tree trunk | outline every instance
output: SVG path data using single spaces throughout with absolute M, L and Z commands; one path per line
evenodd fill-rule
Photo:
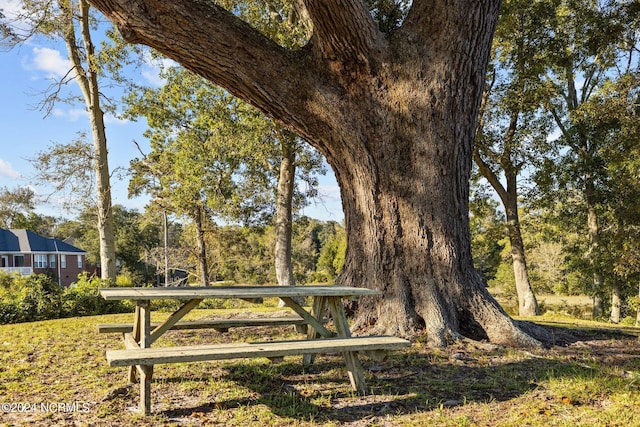
M 518 206 L 517 177 L 516 168 L 509 164 L 502 165 L 507 183 L 506 189 L 493 171 L 480 155 L 478 147 L 475 148 L 474 158 L 482 175 L 487 179 L 499 196 L 505 208 L 507 231 L 510 242 L 517 297 L 518 296 L 519 316 L 534 316 L 539 315 L 539 308 L 529 280 L 525 251 L 519 219 Z M 516 114 L 516 121 L 512 120 L 514 132 L 517 119 Z
M 362 0 L 345 0 L 340 2 L 304 1 L 314 26 L 312 39 L 305 48 L 289 52 L 211 2 L 140 0 L 92 0 L 120 29 L 125 39 L 150 45 L 261 109 L 318 148 L 326 157 L 340 185 L 346 223 L 348 244 L 344 268 L 337 283 L 380 290 L 380 296 L 361 299 L 357 307 L 354 330 L 374 328 L 386 333 L 410 336 L 423 331 L 431 343 L 441 346 L 463 335 L 505 344 L 537 346 L 539 342 L 521 330 L 489 294 L 472 264 L 468 211 L 469 181 L 475 126 L 493 32 L 498 14 L 499 0 L 474 0 L 414 2 L 402 26 L 390 35 L 381 33 Z
M 604 312 L 604 303 L 603 294 L 604 281 L 598 263 L 599 240 L 600 242 L 599 231 L 598 218 L 595 199 L 595 186 L 590 174 L 585 174 L 585 196 L 587 207 L 587 216 L 589 240 L 590 242 L 587 257 L 591 268 L 593 281 L 592 282 L 593 310 L 593 319 L 597 319 L 603 316 Z
M 94 151 L 95 157 L 94 162 L 97 174 L 97 196 L 98 228 L 100 240 L 101 278 L 115 282 L 117 273 L 116 268 L 115 242 L 114 231 L 114 221 L 113 217 L 109 169 L 107 157 L 106 138 L 102 111 L 98 105 L 92 107 L 91 119 L 92 131 L 94 138 Z
M 535 316 L 539 315 L 539 310 L 537 300 L 533 292 L 529 279 L 524 247 L 517 209 L 517 203 L 514 203 L 506 209 L 507 227 L 510 241 L 516 287 L 519 304 L 519 316 Z
M 638 292 L 638 303 L 636 311 L 636 320 L 635 325 L 636 327 L 640 326 L 640 283 L 639 281 Z
M 201 286 L 209 286 L 207 255 L 203 222 L 203 213 L 204 209 L 202 207 L 198 206 L 194 214 L 194 220 L 196 231 L 197 257 L 198 263 L 199 281 Z
M 164 286 L 167 287 L 170 285 L 169 270 L 169 224 L 167 211 L 163 208 L 163 224 L 164 228 L 163 231 L 164 237 L 163 235 L 164 246 L 163 250 L 164 260 L 164 272 L 165 270 L 164 279 Z
M 89 17 L 89 4 L 84 0 L 80 0 L 79 5 L 79 15 L 82 39 L 86 56 L 84 65 L 75 34 L 74 13 L 68 4 L 59 3 L 64 12 L 66 21 L 64 35 L 68 56 L 73 66 L 77 82 L 81 89 L 89 115 L 94 149 L 94 167 L 96 175 L 96 186 L 97 198 L 96 203 L 100 248 L 101 278 L 110 281 L 115 282 L 117 274 L 114 227 L 107 145 L 103 111 L 100 104 L 100 94 L 98 80 L 98 74 L 94 63 L 94 46 L 91 39 Z
M 281 131 L 279 136 L 282 152 L 282 157 L 277 191 L 276 212 L 275 268 L 277 281 L 280 286 L 295 286 L 295 281 L 292 263 L 292 207 L 293 193 L 295 182 L 295 137 L 287 132 Z
M 621 319 L 621 295 L 620 282 L 614 281 L 611 292 L 612 292 L 611 301 L 611 306 L 610 321 L 613 323 L 619 323 Z

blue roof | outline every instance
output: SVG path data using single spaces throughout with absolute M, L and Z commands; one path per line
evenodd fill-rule
M 0 228 L 0 252 L 17 252 L 28 253 L 39 252 L 54 253 L 58 252 L 67 253 L 87 253 L 85 251 L 55 238 L 47 238 L 33 232 L 23 229 L 8 230 Z
M 18 238 L 15 234 L 8 230 L 0 228 L 0 252 L 15 252 L 19 250 L 19 242 Z M 18 247 L 18 250 L 14 249 Z

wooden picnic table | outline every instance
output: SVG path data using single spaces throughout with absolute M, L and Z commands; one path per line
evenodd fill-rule
M 215 286 L 209 287 L 109 288 L 100 289 L 101 296 L 107 300 L 132 300 L 136 305 L 133 325 L 98 325 L 100 332 L 122 332 L 126 349 L 107 351 L 107 360 L 111 366 L 129 366 L 129 380 L 133 382 L 140 381 L 140 410 L 147 415 L 150 411 L 151 399 L 150 387 L 154 364 L 242 358 L 267 357 L 273 360 L 278 360 L 287 355 L 302 354 L 305 365 L 312 363 L 315 353 L 328 352 L 342 352 L 352 387 L 359 393 L 366 393 L 367 389 L 361 365 L 357 357 L 357 352 L 377 352 L 410 346 L 410 342 L 399 338 L 386 336 L 368 337 L 352 337 L 342 300 L 355 299 L 367 295 L 377 295 L 379 291 L 363 288 L 332 286 Z M 307 324 L 307 340 L 263 343 L 243 343 L 154 348 L 150 346 L 168 330 L 209 327 L 226 329 L 230 323 L 219 323 L 215 321 L 193 322 L 179 322 L 183 317 L 206 298 L 239 299 L 260 302 L 265 298 L 279 298 L 299 316 L 276 319 L 264 324 Z M 185 302 L 162 323 L 152 325 L 150 321 L 151 299 L 173 299 Z M 323 320 L 323 314 L 328 306 L 335 332 L 328 329 Z M 231 326 L 248 326 L 262 324 L 253 320 L 234 322 Z M 299 302 L 308 297 L 313 299 L 310 312 Z

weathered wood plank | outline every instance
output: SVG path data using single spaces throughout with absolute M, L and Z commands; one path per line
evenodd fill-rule
M 282 301 L 299 315 L 311 326 L 320 334 L 324 337 L 327 338 L 334 336 L 334 334 L 323 326 L 321 322 L 314 317 L 309 313 L 292 298 L 288 297 L 281 297 Z
M 343 355 L 352 387 L 359 393 L 363 394 L 367 393 L 367 389 L 361 365 L 355 352 L 351 351 L 345 351 Z M 351 335 L 346 315 L 341 298 L 337 297 L 327 297 L 328 304 L 338 337 L 350 339 Z
M 138 320 L 140 317 L 140 307 L 136 304 L 134 316 L 134 321 L 132 333 L 132 337 L 137 346 L 140 339 L 140 323 Z M 128 372 L 128 378 L 130 383 L 134 384 L 138 381 L 137 371 L 134 366 L 130 366 Z M 126 344 L 126 337 L 122 337 L 125 339 L 125 346 Z
M 151 383 L 153 372 L 153 364 L 139 364 L 138 373 L 140 380 L 140 409 L 143 414 L 149 415 L 151 406 Z M 150 316 L 151 309 L 149 300 L 138 300 L 137 304 L 140 316 L 135 322 L 139 324 L 140 332 L 140 340 L 139 342 L 141 349 L 126 350 L 129 351 L 138 351 L 149 348 L 151 343 Z
M 185 321 L 179 322 L 173 325 L 170 330 L 212 329 L 222 330 L 226 330 L 237 327 L 267 326 L 305 325 L 306 321 L 302 318 L 295 316 L 287 316 L 285 317 L 259 318 L 214 319 L 207 320 Z M 119 323 L 113 324 L 98 324 L 97 329 L 99 333 L 128 333 L 133 331 L 133 324 Z M 161 323 L 152 323 L 150 327 L 155 328 Z
M 107 300 L 126 300 L 181 299 L 216 298 L 233 298 L 248 299 L 278 297 L 278 298 L 287 297 L 291 298 L 312 296 L 339 296 L 345 298 L 354 298 L 364 295 L 374 295 L 380 293 L 373 289 L 336 286 L 214 286 L 212 287 L 173 287 L 145 288 L 106 288 L 100 289 L 101 296 Z
M 321 319 L 319 318 L 324 318 L 324 312 L 326 308 L 327 304 L 327 297 L 320 296 L 314 298 L 313 303 L 311 314 L 314 318 Z M 307 367 L 313 364 L 315 358 L 315 354 L 310 353 L 303 355 L 303 366 Z M 308 328 L 307 333 L 307 340 L 313 340 L 319 338 L 320 336 L 319 332 L 313 328 Z
M 260 357 L 275 358 L 293 355 L 315 353 L 336 353 L 375 350 L 392 350 L 407 347 L 411 345 L 409 341 L 400 338 L 389 336 L 334 338 L 314 340 L 284 341 L 261 343 L 240 343 L 209 345 L 161 348 L 148 348 L 107 351 L 106 356 L 110 366 L 150 365 L 166 363 L 191 362 L 245 358 L 255 358 Z
M 154 342 L 165 332 L 170 329 L 177 323 L 187 314 L 201 302 L 204 300 L 200 299 L 193 299 L 188 301 L 165 320 L 165 322 L 160 325 L 156 327 L 151 326 L 153 330 L 150 335 L 150 345 Z
M 134 338 L 132 334 L 133 333 L 124 333 L 123 340 L 124 340 L 124 344 L 126 349 L 139 349 L 140 347 L 138 343 Z

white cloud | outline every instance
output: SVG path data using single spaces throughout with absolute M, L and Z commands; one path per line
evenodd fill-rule
M 70 122 L 76 122 L 80 120 L 87 120 L 89 115 L 86 109 L 80 108 L 71 108 L 66 110 L 59 108 L 54 108 L 51 113 L 53 117 L 64 119 Z M 124 125 L 130 122 L 126 119 L 115 116 L 111 114 L 105 114 L 104 119 L 105 123 L 108 124 Z
M 105 114 L 104 119 L 105 123 L 108 124 L 124 125 L 130 123 L 130 121 L 124 118 L 118 117 L 111 114 Z
M 150 84 L 155 87 L 159 87 L 163 86 L 166 82 L 166 80 L 161 78 L 160 77 L 157 69 L 146 69 L 141 72 L 141 76 Z
M 333 201 L 337 201 L 341 202 L 341 198 L 340 189 L 338 185 L 318 185 L 318 192 L 321 198 Z
M 11 20 L 16 18 L 23 10 L 22 6 L 22 2 L 17 0 L 2 0 L 0 3 L 0 9 L 5 16 Z
M 0 176 L 8 177 L 9 178 L 13 179 L 17 179 L 21 177 L 21 174 L 17 171 L 13 169 L 12 165 L 8 162 L 2 159 L 0 159 Z
M 59 79 L 69 74 L 72 67 L 70 61 L 61 55 L 61 53 L 57 50 L 45 47 L 33 47 L 33 60 L 31 61 L 30 68 L 34 70 L 46 72 L 48 78 L 54 78 Z
M 161 70 L 179 66 L 179 64 L 170 59 L 164 58 L 160 59 L 156 58 L 152 58 L 150 54 L 145 54 L 145 65 L 141 72 L 141 76 L 150 84 L 156 87 L 160 87 L 166 84 L 166 79 L 161 78 L 159 74 Z
M 87 118 L 89 113 L 84 109 L 72 108 L 67 110 L 63 110 L 59 108 L 55 108 L 52 112 L 53 117 L 62 118 L 72 122 L 75 122 L 82 118 L 83 119 Z

